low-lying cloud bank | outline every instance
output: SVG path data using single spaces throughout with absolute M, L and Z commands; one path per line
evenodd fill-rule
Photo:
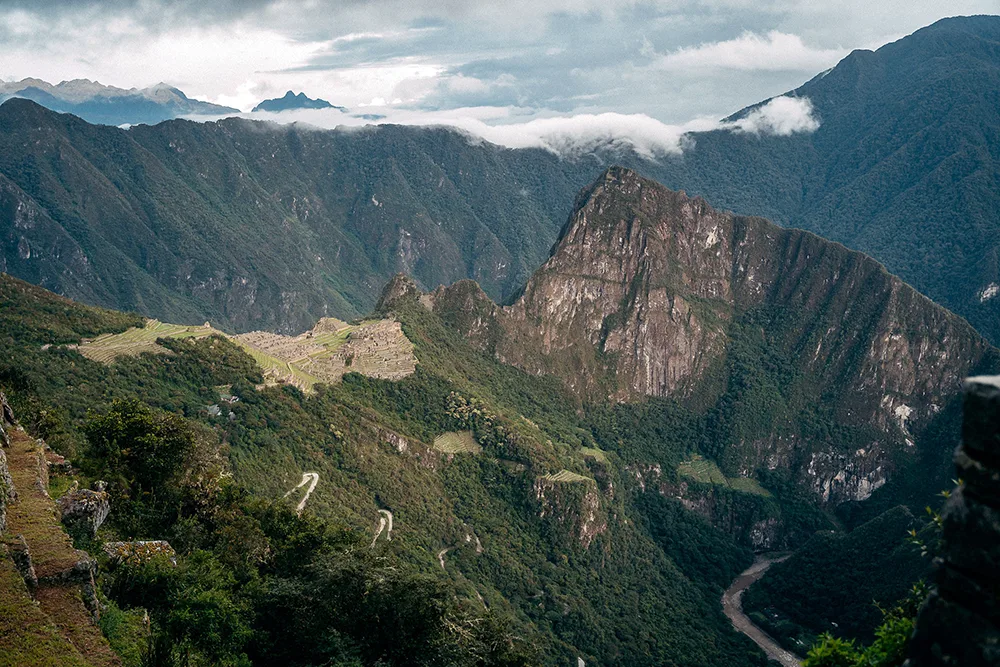
M 472 141 L 485 141 L 512 148 L 541 148 L 562 156 L 571 157 L 599 150 L 631 149 L 646 157 L 653 158 L 679 154 L 693 146 L 692 132 L 726 131 L 764 136 L 784 136 L 815 131 L 821 125 L 808 98 L 783 96 L 772 99 L 737 120 L 698 119 L 679 125 L 666 124 L 643 114 L 607 113 L 544 117 L 529 117 L 516 108 L 498 107 L 479 107 L 438 112 L 366 108 L 363 113 L 346 114 L 333 110 L 304 110 L 275 113 L 241 114 L 244 118 L 273 121 L 284 124 L 293 122 L 324 129 L 390 124 L 451 127 L 467 133 Z

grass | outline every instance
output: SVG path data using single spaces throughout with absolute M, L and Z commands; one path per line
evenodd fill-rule
M 54 474 L 50 476 L 48 488 L 48 492 L 51 498 L 56 499 L 61 498 L 72 485 L 74 480 L 71 476 L 62 474 Z
M 677 470 L 679 476 L 690 478 L 702 483 L 725 486 L 740 492 L 768 497 L 772 495 L 754 479 L 741 477 L 733 478 L 727 478 L 718 467 L 716 463 L 697 454 L 693 454 L 688 460 L 679 464 Z
M 120 664 L 84 605 L 78 584 L 60 582 L 60 576 L 75 566 L 85 554 L 77 551 L 61 524 L 55 502 L 36 486 L 39 476 L 39 460 L 45 465 L 41 448 L 35 440 L 22 431 L 11 430 L 11 447 L 7 450 L 9 471 L 19 498 L 8 507 L 8 535 L 22 535 L 27 544 L 40 585 L 36 591 L 37 609 L 49 621 L 53 628 L 73 650 L 57 646 L 56 660 L 36 662 L 26 661 L 14 664 L 75 664 L 72 659 L 78 654 L 87 665 L 115 665 Z M 0 649 L 8 639 L 0 632 Z M 32 623 L 33 615 L 23 617 L 23 622 Z M 8 650 L 1 650 L 0 656 L 8 655 Z
M 0 667 L 19 667 L 27 665 L 34 667 L 86 667 L 90 664 L 69 641 L 62 637 L 57 629 L 31 598 L 20 574 L 15 567 L 13 561 L 4 553 L 5 548 L 0 545 Z
M 223 333 L 209 326 L 189 326 L 164 323 L 157 320 L 147 320 L 144 327 L 135 327 L 118 334 L 105 334 L 93 340 L 82 343 L 78 348 L 79 352 L 88 358 L 101 363 L 110 363 L 117 357 L 125 355 L 136 356 L 143 353 L 162 354 L 167 353 L 166 349 L 156 343 L 158 338 L 200 338 L 215 334 L 224 335 Z
M 584 447 L 580 447 L 579 452 L 584 458 L 592 458 L 604 464 L 608 463 L 607 453 L 598 448 Z
M 552 482 L 563 483 L 577 483 L 594 482 L 593 479 L 564 469 L 556 473 L 550 473 L 542 476 L 542 479 Z
M 122 659 L 124 667 L 141 667 L 143 655 L 147 646 L 148 638 L 148 629 L 144 619 L 146 611 L 140 608 L 123 611 L 113 602 L 109 601 L 102 614 L 99 624 L 110 645 Z
M 8 506 L 8 536 L 23 535 L 29 547 L 38 578 L 55 575 L 74 566 L 80 560 L 69 537 L 62 528 L 54 501 L 35 488 L 35 483 L 38 478 L 38 459 L 41 455 L 40 448 L 35 440 L 20 431 L 11 430 L 11 447 L 7 450 L 9 471 L 18 494 L 18 501 Z
M 723 485 L 728 485 L 725 477 L 714 461 L 702 458 L 702 456 L 695 454 L 690 459 L 679 464 L 677 471 L 680 476 L 692 478 L 703 483 Z
M 295 337 L 270 336 L 270 340 L 280 341 L 277 347 L 285 350 L 287 355 L 295 354 L 295 358 L 275 355 L 274 345 L 257 346 L 247 341 L 248 336 L 230 336 L 210 326 L 190 326 L 165 323 L 157 320 L 146 320 L 144 327 L 134 327 L 118 334 L 106 334 L 80 344 L 77 349 L 81 354 L 94 361 L 107 364 L 122 356 L 136 356 L 144 353 L 167 354 L 168 350 L 155 342 L 159 339 L 201 338 L 213 335 L 223 336 L 237 344 L 252 357 L 264 373 L 268 384 L 287 383 L 309 392 L 320 382 L 338 382 L 344 370 L 334 358 L 345 354 L 342 349 L 354 333 L 370 325 L 377 324 L 380 320 L 365 320 L 353 325 L 330 319 L 319 321 L 315 329 Z M 357 363 L 349 370 L 376 377 L 392 363 L 379 358 Z M 297 349 L 300 353 L 289 352 Z
M 481 453 L 482 449 L 475 439 L 471 431 L 463 431 L 459 432 L 447 432 L 436 437 L 433 446 L 435 450 L 448 454 L 468 453 L 477 454 Z

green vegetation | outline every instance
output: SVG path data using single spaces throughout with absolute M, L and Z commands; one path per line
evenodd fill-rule
M 117 651 L 160 664 L 170 660 L 232 664 L 375 664 L 563 664 L 578 657 L 604 664 L 656 665 L 672 661 L 688 664 L 763 665 L 762 655 L 732 629 L 717 605 L 723 583 L 698 579 L 718 561 L 745 560 L 745 552 L 720 537 L 709 553 L 664 551 L 647 533 L 630 499 L 614 450 L 599 445 L 576 403 L 551 379 L 529 376 L 479 354 L 422 307 L 416 304 L 398 313 L 422 363 L 415 374 L 396 382 L 349 374 L 337 385 L 319 385 L 311 395 L 287 385 L 259 389 L 261 370 L 237 345 L 217 336 L 160 340 L 172 354 L 124 356 L 109 365 L 91 361 L 72 349 L 8 343 L 0 347 L 0 381 L 26 427 L 72 458 L 84 478 L 108 480 L 114 509 L 96 541 L 79 544 L 100 554 L 100 542 L 118 539 L 166 539 L 177 551 L 177 565 L 103 563 L 98 584 L 115 609 L 103 628 Z M 435 437 L 469 430 L 483 449 L 483 456 L 429 457 Z M 610 517 L 585 550 L 577 532 L 584 493 L 597 493 L 599 517 Z M 320 481 L 300 518 L 284 497 L 305 471 L 316 471 Z M 555 484 L 541 506 L 532 489 L 538 477 L 588 479 L 587 484 Z M 370 546 L 381 508 L 394 513 L 392 540 Z M 150 613 L 152 637 L 143 643 L 132 622 L 141 609 Z M 443 571 L 436 554 L 454 545 Z M 631 433 L 620 432 L 618 448 L 627 452 Z M 604 458 L 580 455 L 584 448 L 609 452 Z M 216 417 L 202 409 L 213 402 L 221 407 Z
M 413 369 L 409 343 L 400 339 L 398 331 L 394 331 L 395 337 L 386 341 L 384 333 L 372 333 L 388 323 L 377 321 L 366 321 L 353 325 L 325 318 L 312 330 L 295 337 L 282 336 L 258 332 L 231 337 L 207 324 L 200 326 L 188 326 L 162 323 L 156 320 L 147 320 L 144 327 L 130 328 L 122 333 L 106 334 L 75 347 L 87 358 L 103 363 L 110 363 L 121 356 L 136 356 L 146 353 L 170 353 L 165 341 L 217 336 L 229 339 L 244 350 L 257 363 L 269 384 L 288 383 L 310 392 L 318 383 L 339 381 L 347 366 L 360 373 L 378 376 L 403 376 Z M 362 340 L 376 336 L 382 349 L 362 360 L 355 353 L 344 348 L 353 335 Z
M 757 480 L 743 477 L 727 478 L 713 461 L 707 460 L 697 454 L 693 454 L 691 458 L 678 465 L 677 474 L 682 477 L 688 477 L 702 483 L 725 486 L 741 492 L 765 496 L 771 495 L 767 490 L 763 488 Z
M 448 432 L 437 436 L 434 440 L 434 449 L 447 454 L 469 453 L 476 454 L 481 453 L 482 449 L 476 441 L 472 431 L 462 431 L 460 432 Z
M 908 595 L 914 582 L 924 577 L 929 570 L 929 564 L 917 548 L 906 542 L 907 535 L 918 523 L 905 507 L 898 507 L 845 534 L 821 533 L 813 537 L 789 560 L 774 565 L 760 582 L 747 591 L 743 598 L 744 608 L 754 620 L 778 641 L 801 654 L 824 632 L 831 632 L 840 637 L 870 642 L 883 618 L 882 608 L 891 608 Z
M 594 479 L 566 470 L 561 470 L 556 473 L 551 473 L 544 475 L 541 479 L 549 482 L 562 483 L 594 482 Z
M 882 610 L 882 621 L 875 631 L 873 641 L 867 646 L 858 646 L 854 640 L 845 640 L 835 637 L 829 633 L 824 633 L 809 651 L 804 662 L 804 667 L 902 667 L 908 655 L 907 647 L 915 626 L 917 612 L 927 593 L 927 589 L 919 585 L 913 588 L 909 596 L 899 605 L 887 610 Z
M 66 639 L 62 637 L 29 595 L 20 574 L 6 555 L 6 547 L 0 545 L 0 639 L 3 651 L 0 664 L 11 665 L 29 665 L 41 667 L 87 667 L 88 663 Z

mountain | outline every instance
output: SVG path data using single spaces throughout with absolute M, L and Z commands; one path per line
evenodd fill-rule
M 511 306 L 496 306 L 472 280 L 427 292 L 401 275 L 386 284 L 371 319 L 396 321 L 418 362 L 393 376 L 336 372 L 325 385 L 274 382 L 274 365 L 298 372 L 338 351 L 346 369 L 368 372 L 360 357 L 385 357 L 379 339 L 354 340 L 363 327 L 328 321 L 293 339 L 258 333 L 232 340 L 206 327 L 175 327 L 77 304 L 5 275 L 0 277 L 0 384 L 24 427 L 6 458 L 19 500 L 2 499 L 15 548 L 46 564 L 58 525 L 39 493 L 37 516 L 21 503 L 21 488 L 45 488 L 57 499 L 76 481 L 104 479 L 111 509 L 105 524 L 79 545 L 114 555 L 135 537 L 169 542 L 176 562 L 122 565 L 103 557 L 88 570 L 108 603 L 107 640 L 121 654 L 145 648 L 145 617 L 159 650 L 210 663 L 317 664 L 355 659 L 390 664 L 447 664 L 442 648 L 482 656 L 479 664 L 725 665 L 763 667 L 766 658 L 721 614 L 720 595 L 760 551 L 799 547 L 819 532 L 857 523 L 886 506 L 920 507 L 950 474 L 960 377 L 999 368 L 998 353 L 964 321 L 917 293 L 868 257 L 804 232 L 725 212 L 617 167 L 583 190 L 555 248 Z M 0 597 L 5 614 L 42 631 L 53 626 L 72 640 L 89 621 L 31 601 L 30 587 Z M 13 581 L 19 562 L 0 553 L 0 574 Z M 209 605 L 214 621 L 207 628 L 189 611 Z M 47 483 L 34 463 L 41 454 L 53 461 Z M 71 470 L 27 433 L 72 460 Z M 845 574 L 828 579 L 850 589 L 854 580 Z M 95 130 L 69 119 L 70 132 Z M 24 226 L 46 222 L 23 212 Z
M 515 291 L 546 256 L 554 231 L 585 176 L 592 178 L 591 163 L 560 166 L 560 158 L 543 150 L 514 151 L 487 144 L 471 146 L 467 137 L 448 130 L 384 126 L 339 133 L 228 118 L 215 124 L 179 121 L 121 129 L 90 125 L 72 116 L 52 113 L 27 100 L 13 99 L 0 106 L 0 225 L 3 250 L 0 269 L 86 302 L 140 312 L 166 321 L 199 324 L 207 320 L 226 329 L 302 331 L 322 316 L 357 317 L 372 309 L 382 287 L 396 272 L 408 272 L 430 287 L 473 276 L 497 298 Z
M 1000 82 L 999 17 L 946 19 L 875 52 L 859 51 L 790 94 L 810 97 L 819 129 L 785 136 L 723 130 L 693 134 L 684 155 L 650 160 L 621 150 L 564 158 L 540 149 L 505 149 L 441 128 L 382 126 L 359 131 L 327 131 L 233 120 L 195 125 L 181 120 L 133 129 L 91 128 L 72 118 L 44 113 L 19 99 L 0 106 L 0 224 L 4 270 L 82 301 L 192 324 L 208 320 L 226 328 L 301 331 L 321 316 L 355 317 L 373 307 L 381 287 L 396 271 L 411 274 L 427 289 L 463 278 L 475 279 L 493 300 L 509 300 L 545 257 L 570 212 L 574 195 L 611 163 L 624 164 L 670 187 L 710 198 L 717 206 L 815 232 L 873 256 L 914 287 L 966 318 L 993 342 L 1000 341 L 999 299 L 993 299 L 1000 205 L 996 198 Z
M 820 126 L 815 132 L 770 138 L 714 131 L 693 136 L 697 148 L 646 173 L 668 186 L 711 197 L 716 204 L 747 214 L 763 215 L 782 225 L 806 229 L 870 255 L 923 293 L 966 318 L 992 341 L 1000 343 L 1000 244 L 1000 187 L 1000 16 L 947 18 L 875 51 L 855 50 L 835 67 L 787 94 L 810 99 Z M 753 107 L 736 114 L 745 116 Z
M 278 112 L 297 109 L 327 109 L 331 108 L 345 111 L 344 107 L 335 106 L 323 99 L 313 99 L 308 97 L 303 93 L 294 94 L 290 89 L 283 97 L 265 100 L 258 104 L 252 111 L 257 112 L 263 111 L 270 112 Z
M 82 475 L 106 481 L 111 510 L 96 536 L 82 543 L 97 556 L 136 537 L 168 541 L 177 562 L 116 564 L 104 555 L 92 567 L 107 604 L 103 626 L 116 651 L 145 651 L 147 626 L 166 648 L 214 664 L 277 664 L 343 664 L 353 654 L 361 664 L 564 665 L 582 658 L 589 664 L 764 667 L 764 656 L 733 629 L 717 604 L 722 589 L 752 559 L 749 549 L 668 498 L 673 523 L 669 540 L 649 533 L 644 514 L 631 503 L 628 478 L 615 453 L 601 451 L 571 398 L 549 379 L 533 377 L 478 353 L 416 301 L 400 304 L 396 313 L 420 360 L 416 371 L 397 381 L 379 380 L 354 373 L 312 392 L 264 382 L 264 368 L 228 339 L 210 336 L 161 337 L 159 352 L 122 354 L 116 359 L 81 353 L 80 341 L 114 333 L 131 342 L 141 318 L 85 307 L 6 276 L 0 278 L 0 384 L 27 433 L 18 432 L 7 459 L 19 499 L 8 504 L 8 527 L 0 542 L 24 540 L 32 559 L 47 564 L 57 526 L 49 499 L 38 507 L 20 504 L 44 487 L 57 499 Z M 16 563 L 0 548 L 0 624 L 12 620 L 40 633 L 53 626 L 73 642 L 91 622 L 81 612 L 74 622 L 44 600 L 32 606 L 29 589 L 7 585 L 17 574 Z M 51 478 L 36 485 L 39 473 L 28 432 L 71 460 L 74 470 L 53 463 Z M 19 648 L 17 632 L 0 635 L 0 650 Z M 161 422 L 168 426 L 141 439 L 136 435 Z M 307 471 L 316 484 L 308 491 L 300 482 Z M 173 458 L 170 447 L 185 447 L 189 455 Z M 683 444 L 667 458 L 685 456 Z M 213 614 L 207 629 L 201 609 Z M 457 651 L 449 663 L 439 652 Z
M 237 109 L 191 99 L 178 89 L 163 83 L 144 89 L 123 89 L 84 79 L 64 81 L 54 85 L 38 79 L 24 79 L 20 81 L 0 82 L 0 102 L 14 97 L 28 99 L 57 112 L 71 113 L 93 123 L 112 125 L 137 124 L 153 124 L 178 117 L 203 115 L 218 116 L 240 113 Z
M 982 364 L 995 364 L 995 350 L 962 319 L 930 301 L 868 257 L 803 231 L 780 228 L 765 220 L 714 210 L 702 199 L 674 192 L 625 168 L 612 168 L 582 195 L 549 260 L 528 281 L 521 296 L 510 306 L 496 306 L 477 285 L 468 281 L 437 289 L 431 296 L 434 312 L 483 350 L 534 375 L 556 376 L 584 403 L 634 401 L 649 397 L 675 398 L 693 405 L 715 404 L 711 452 L 726 476 L 748 476 L 765 463 L 769 471 L 782 470 L 826 504 L 866 500 L 900 470 L 918 462 L 922 436 L 954 398 L 962 379 Z

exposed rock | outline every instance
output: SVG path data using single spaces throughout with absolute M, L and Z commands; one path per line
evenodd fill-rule
M 0 448 L 0 535 L 2 535 L 6 528 L 6 506 L 10 503 L 17 501 L 17 493 L 10 473 L 6 454 Z
M 385 286 L 376 307 L 376 312 L 389 312 L 400 304 L 410 301 L 417 300 L 421 295 L 421 290 L 415 281 L 407 275 L 401 273 L 395 275 Z
M 57 500 L 63 523 L 71 530 L 79 530 L 92 537 L 96 536 L 97 531 L 106 519 L 110 511 L 110 499 L 103 482 L 96 482 L 95 490 L 81 489 L 72 489 Z
M 13 541 L 8 543 L 9 553 L 16 567 L 24 580 L 29 592 L 33 594 L 38 586 L 38 578 L 36 574 L 29 548 L 23 535 L 18 535 Z
M 529 280 L 522 295 L 511 306 L 498 306 L 468 280 L 434 292 L 433 311 L 480 348 L 531 373 L 555 375 L 583 400 L 637 400 L 647 396 L 710 397 L 722 391 L 717 375 L 707 371 L 722 364 L 732 342 L 758 336 L 813 386 L 827 391 L 821 400 L 830 420 L 854 430 L 851 436 L 804 437 L 790 428 L 727 444 L 723 468 L 748 477 L 761 466 L 786 469 L 827 504 L 863 500 L 889 480 L 895 467 L 914 451 L 915 439 L 948 402 L 956 398 L 961 379 L 995 350 L 964 321 L 914 291 L 872 259 L 800 230 L 779 228 L 766 220 L 715 210 L 702 199 L 675 192 L 623 168 L 611 168 L 583 193 L 548 261 Z M 410 294 L 416 286 L 398 280 L 395 292 Z M 858 437 L 871 437 L 860 449 Z
M 941 515 L 943 550 L 937 561 L 933 588 L 919 614 L 907 664 L 911 667 L 995 667 L 1000 664 L 1000 559 L 1000 376 L 970 378 L 966 384 L 963 442 L 956 454 L 956 472 L 962 483 L 951 495 Z
M 13 412 L 8 403 L 4 393 L 0 390 L 0 448 L 9 448 L 11 445 L 10 438 L 7 432 L 7 427 L 16 425 L 14 418 Z
M 168 542 L 163 540 L 148 540 L 150 541 L 110 542 L 104 544 L 103 550 L 113 564 L 127 564 L 140 565 L 159 555 L 165 555 L 169 557 L 172 563 L 176 566 L 176 552 Z
M 17 424 L 12 410 L 4 393 L 0 390 L 0 425 L 15 426 Z

